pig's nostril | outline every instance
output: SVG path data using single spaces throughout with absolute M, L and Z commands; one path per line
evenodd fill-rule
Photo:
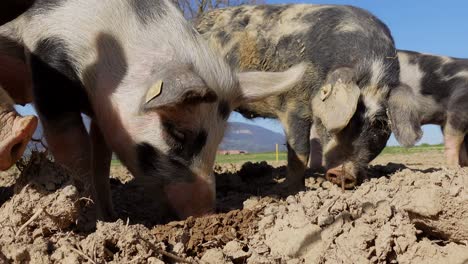
M 344 182 L 346 186 L 352 186 L 356 185 L 356 179 L 350 176 L 349 177 L 345 177 Z
M 327 172 L 326 175 L 326 179 L 336 184 L 340 183 L 341 182 L 340 179 L 341 176 L 334 172 Z

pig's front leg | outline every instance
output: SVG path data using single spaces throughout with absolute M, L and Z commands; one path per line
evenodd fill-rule
M 111 159 L 112 157 L 112 152 L 106 143 L 101 131 L 95 121 L 92 121 L 90 133 L 92 142 L 92 158 L 93 170 L 92 170 L 94 186 L 94 198 L 97 208 L 97 215 L 99 220 L 113 220 L 116 216 L 113 207 L 111 196 L 109 179 Z
M 287 177 L 286 181 L 289 191 L 293 192 L 297 192 L 305 187 L 305 172 L 307 168 L 310 148 L 309 143 L 309 136 L 311 123 L 294 113 L 287 113 L 287 123 L 283 122 L 286 126 L 286 132 L 288 152 Z
M 314 124 L 312 124 L 310 131 L 310 149 L 308 163 L 308 167 L 313 170 L 316 171 L 321 169 L 322 167 L 322 147 L 320 142 L 320 138 L 316 130 L 316 128 Z

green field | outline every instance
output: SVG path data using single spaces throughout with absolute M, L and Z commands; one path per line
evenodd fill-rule
M 411 153 L 415 153 L 429 151 L 442 151 L 444 150 L 444 146 L 443 144 L 433 145 L 425 144 L 421 144 L 421 145 L 409 148 L 399 147 L 401 146 L 395 146 L 387 147 L 383 150 L 382 154 L 403 154 L 407 153 L 407 154 Z
M 275 152 L 266 152 L 264 153 L 238 154 L 232 155 L 217 155 L 216 159 L 216 163 L 241 163 L 249 161 L 255 162 L 264 161 L 276 161 Z M 423 144 L 418 146 L 410 148 L 407 148 L 396 146 L 387 147 L 383 150 L 382 155 L 393 154 L 406 154 L 422 152 L 429 151 L 443 151 L 444 147 L 442 144 L 434 145 Z M 279 152 L 279 161 L 285 161 L 287 157 L 287 152 Z M 112 163 L 113 166 L 121 164 L 119 160 L 113 158 Z
M 235 155 L 217 155 L 216 162 L 219 163 L 242 163 L 248 161 L 256 162 L 261 161 L 275 161 L 275 152 L 267 152 L 265 153 L 239 154 Z M 387 147 L 383 150 L 382 155 L 393 154 L 406 154 L 422 152 L 429 151 L 443 151 L 444 147 L 442 144 L 438 145 L 433 145 L 423 144 L 411 148 L 407 148 L 396 146 Z M 279 161 L 285 161 L 287 156 L 286 152 L 279 152 Z

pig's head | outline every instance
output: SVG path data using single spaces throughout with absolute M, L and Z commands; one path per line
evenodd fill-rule
M 388 123 L 385 104 L 386 88 L 381 91 L 368 87 L 367 90 L 360 89 L 353 70 L 349 68 L 339 68 L 330 74 L 318 93 L 313 97 L 312 104 L 314 116 L 314 122 L 323 147 L 323 162 L 326 169 L 326 176 L 328 180 L 346 188 L 350 188 L 365 177 L 368 163 L 374 159 L 384 148 L 391 132 Z
M 182 218 L 193 215 L 199 215 L 211 212 L 215 205 L 215 182 L 213 170 L 217 149 L 223 137 L 230 112 L 243 102 L 259 100 L 290 88 L 300 80 L 305 68 L 302 64 L 286 71 L 274 73 L 258 72 L 233 73 L 226 65 L 209 75 L 192 66 L 168 63 L 163 69 L 153 72 L 153 77 L 144 84 L 145 90 L 137 96 L 138 108 L 131 118 L 126 118 L 125 129 L 133 140 L 133 151 L 122 144 L 116 147 L 123 156 L 119 155 L 124 162 L 136 176 L 158 182 L 162 187 L 161 193 L 175 213 Z M 126 153 L 133 153 L 125 157 Z

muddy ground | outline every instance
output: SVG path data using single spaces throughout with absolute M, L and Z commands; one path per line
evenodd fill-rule
M 0 179 L 0 263 L 243 263 L 468 263 L 468 168 L 445 169 L 442 151 L 431 151 L 416 154 L 381 155 L 372 165 L 369 172 L 371 179 L 353 190 L 344 191 L 324 180 L 321 173 L 311 173 L 306 181 L 307 189 L 296 194 L 286 194 L 282 184 L 286 172 L 284 164 L 227 164 L 216 166 L 217 178 L 217 202 L 218 214 L 160 225 L 166 218 L 162 217 L 159 205 L 153 201 L 151 193 L 135 182 L 123 167 L 112 167 L 112 186 L 115 209 L 120 219 L 111 223 L 94 223 L 92 201 L 82 191 L 82 184 L 76 183 L 70 173 L 56 166 L 39 155 L 35 155 L 30 162 L 21 164 L 19 168 L 3 173 Z

